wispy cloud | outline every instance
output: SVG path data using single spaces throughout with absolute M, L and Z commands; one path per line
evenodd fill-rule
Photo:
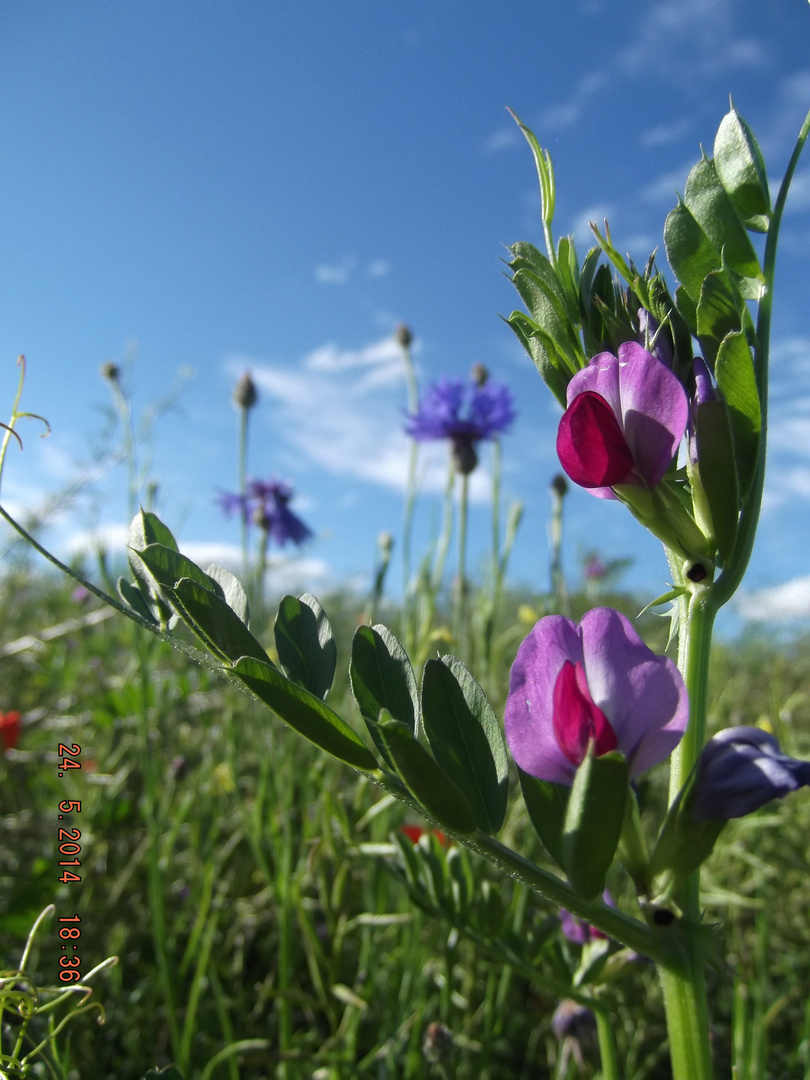
M 683 139 L 693 128 L 693 121 L 688 117 L 682 117 L 669 123 L 659 124 L 642 132 L 639 137 L 640 144 L 646 148 L 656 148 L 671 145 Z
M 342 286 L 348 283 L 351 274 L 356 264 L 356 260 L 350 256 L 346 256 L 335 264 L 317 264 L 314 272 L 316 280 L 321 284 Z
M 652 66 L 663 78 L 670 70 L 680 80 L 682 67 L 678 60 L 681 55 L 704 74 L 715 74 L 732 69 L 759 67 L 766 62 L 766 56 L 759 41 L 735 35 L 736 11 L 730 0 L 663 0 L 646 6 L 636 24 L 638 34 L 617 56 L 619 69 L 630 77 L 647 77 Z
M 744 619 L 751 621 L 786 621 L 810 617 L 810 576 L 802 576 L 780 585 L 760 590 L 739 594 L 734 603 L 737 613 Z

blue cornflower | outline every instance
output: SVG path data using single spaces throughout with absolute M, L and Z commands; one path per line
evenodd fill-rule
M 810 785 L 810 762 L 793 758 L 781 752 L 778 741 L 774 736 L 758 728 L 740 726 L 724 729 L 707 742 L 698 761 L 692 800 L 692 818 L 696 822 L 712 819 L 723 821 L 744 816 L 758 809 L 773 799 L 784 796 L 800 787 Z
M 477 465 L 476 443 L 482 440 L 492 439 L 509 427 L 516 415 L 511 392 L 506 385 L 488 381 L 484 373 L 484 381 L 478 376 L 468 381 L 444 378 L 430 387 L 424 395 L 416 414 L 408 417 L 406 428 L 408 434 L 419 441 L 451 439 L 455 467 L 463 474 L 469 474 Z
M 290 484 L 274 479 L 268 481 L 250 480 L 244 494 L 226 492 L 220 493 L 219 500 L 222 509 L 229 514 L 236 512 L 241 513 L 246 523 L 256 524 L 281 548 L 289 541 L 299 545 L 312 536 L 312 532 L 300 518 L 290 510 L 288 504 L 292 497 L 292 488 Z

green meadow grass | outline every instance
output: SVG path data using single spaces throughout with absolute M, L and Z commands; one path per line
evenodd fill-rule
M 418 820 L 373 784 L 319 752 L 248 698 L 116 614 L 99 622 L 46 631 L 98 609 L 75 599 L 69 586 L 20 566 L 1 581 L 0 710 L 21 710 L 25 723 L 19 743 L 0 765 L 0 970 L 16 970 L 32 925 L 48 903 L 56 908 L 37 933 L 25 970 L 39 988 L 59 986 L 57 917 L 80 915 L 82 972 L 115 955 L 119 963 L 94 976 L 91 1004 L 104 1009 L 76 1015 L 46 1047 L 30 1077 L 139 1080 L 148 1070 L 174 1064 L 185 1079 L 486 1077 L 495 1079 L 598 1076 L 596 1041 L 581 1040 L 582 1064 L 557 1041 L 550 1026 L 557 999 L 547 979 L 565 980 L 578 951 L 557 932 L 554 911 L 522 885 L 501 879 L 488 864 L 469 856 L 475 890 L 494 896 L 497 926 L 517 944 L 510 964 L 486 940 L 416 907 L 405 888 L 392 835 Z M 704 872 L 704 921 L 718 941 L 718 963 L 709 975 L 717 1075 L 747 1080 L 806 1076 L 810 1067 L 810 885 L 807 872 L 810 796 L 804 791 L 729 827 Z M 712 725 L 767 723 L 791 754 L 810 756 L 810 656 L 802 639 L 780 646 L 754 638 L 714 651 Z M 663 1013 L 652 966 L 641 961 L 607 992 L 621 1060 L 627 1079 L 669 1077 Z M 340 714 L 356 720 L 346 677 L 350 640 L 362 612 L 348 596 L 323 599 L 339 640 L 339 674 L 328 701 Z M 487 685 L 497 711 L 503 708 L 510 659 L 529 626 L 516 615 L 523 597 L 506 596 L 500 666 Z M 57 828 L 81 829 L 81 882 L 58 884 Z M 504 833 L 540 862 L 544 856 L 516 799 Z M 82 767 L 58 776 L 58 744 L 80 744 Z M 2 1052 L 10 1054 L 19 1020 L 3 1014 Z M 453 1039 L 434 1053 L 425 1043 L 439 1023 Z M 646 784 L 647 800 L 666 797 L 660 769 Z M 48 1013 L 34 1019 L 28 1033 L 37 1041 L 48 1034 Z M 82 811 L 58 822 L 61 800 L 80 800 Z M 609 883 L 620 903 L 633 903 L 618 876 Z M 79 998 L 59 1006 L 59 1017 L 79 1008 Z M 646 623 L 663 648 L 661 624 Z

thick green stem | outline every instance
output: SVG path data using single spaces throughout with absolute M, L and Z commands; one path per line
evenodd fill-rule
M 664 1000 L 670 1044 L 670 1053 L 674 1080 L 710 1080 L 712 1073 L 711 1050 L 709 1040 L 709 1019 L 703 960 L 699 936 L 688 932 L 687 927 L 700 923 L 699 870 L 688 879 L 676 900 L 683 914 L 684 930 L 676 928 L 681 950 L 674 962 L 667 960 L 658 965 Z M 716 609 L 711 586 L 693 586 L 680 598 L 679 649 L 678 663 L 689 696 L 690 716 L 686 733 L 671 761 L 670 803 L 674 800 L 694 766 L 705 742 L 708 693 L 708 677 L 712 630 Z

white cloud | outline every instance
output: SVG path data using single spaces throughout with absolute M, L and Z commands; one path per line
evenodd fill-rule
M 351 274 L 355 266 L 355 260 L 350 256 L 345 256 L 341 261 L 335 264 L 318 264 L 314 271 L 316 280 L 322 284 L 335 285 L 344 285 L 348 283 Z
M 810 617 L 810 576 L 803 576 L 780 585 L 765 589 L 739 594 L 735 601 L 735 608 L 742 618 L 752 621 L 784 621 Z
M 383 259 L 377 259 L 369 263 L 366 271 L 368 276 L 375 279 L 387 276 L 390 272 L 390 265 L 388 261 Z

